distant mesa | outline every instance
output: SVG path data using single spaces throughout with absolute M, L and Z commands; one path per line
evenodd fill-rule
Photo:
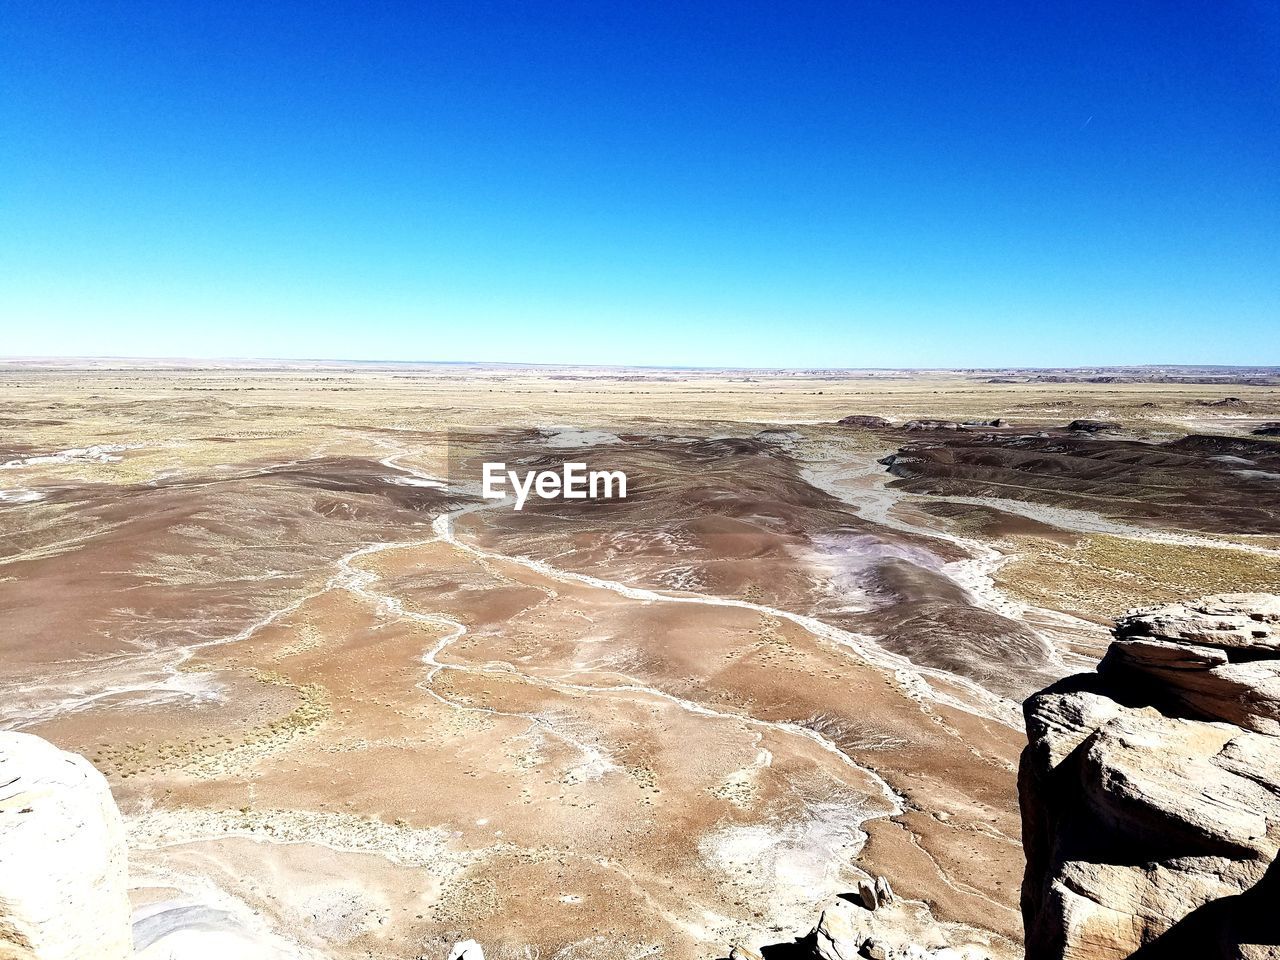
M 1066 429 L 1079 432 L 1095 433 L 1105 431 L 1112 431 L 1121 429 L 1121 425 L 1115 422 L 1090 419 L 1078 419 L 1072 421 L 1067 425 Z
M 1271 367 L 1251 368 L 1143 368 L 1105 368 L 1124 372 L 1093 374 L 1086 374 L 1082 371 L 1071 373 L 1040 373 L 1028 376 L 1019 382 L 1034 384 L 1124 384 L 1135 383 L 1234 386 L 1261 386 L 1274 385 L 1278 382 L 1277 368 Z
M 1130 612 L 1116 623 L 1112 645 L 1096 672 L 1066 678 L 1026 700 L 1024 707 L 1028 741 L 1020 763 L 1019 787 L 1026 865 L 1022 895 L 1027 960 L 1097 960 L 1126 957 L 1276 958 L 1280 955 L 1275 912 L 1280 877 L 1280 595 L 1236 593 Z

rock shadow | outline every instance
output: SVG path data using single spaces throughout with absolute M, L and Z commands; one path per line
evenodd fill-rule
M 1274 861 L 1259 882 L 1245 892 L 1209 902 L 1192 911 L 1154 940 L 1144 945 L 1131 955 L 1131 960 L 1180 960 L 1187 957 L 1236 957 L 1250 954 L 1240 948 L 1249 946 L 1280 947 L 1280 924 L 1276 917 L 1275 904 L 1280 893 L 1280 861 Z

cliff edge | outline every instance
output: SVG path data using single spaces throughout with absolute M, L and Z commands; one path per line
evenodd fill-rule
M 1028 742 L 1020 763 L 1019 789 L 1027 863 L 1022 894 L 1028 960 L 1182 957 L 1280 959 L 1280 917 L 1274 905 L 1280 890 L 1276 860 L 1280 845 L 1280 596 L 1236 593 L 1131 612 L 1117 622 L 1111 646 L 1096 672 L 1067 678 L 1028 699 L 1024 705 Z
M 132 955 L 131 913 L 127 890 L 125 837 L 121 819 L 105 778 L 82 757 L 62 751 L 37 736 L 0 731 L 0 960 L 122 960 Z

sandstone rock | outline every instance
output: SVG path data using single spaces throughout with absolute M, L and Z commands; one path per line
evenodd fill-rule
M 836 900 L 824 909 L 815 930 L 815 953 L 822 960 L 853 960 L 860 955 L 865 944 L 871 938 L 869 913 L 864 910 L 855 912 L 853 905 L 844 900 Z
M 858 882 L 856 890 L 858 898 L 866 909 L 870 911 L 893 904 L 896 899 L 886 878 L 878 876 L 873 879 L 865 879 Z
M 1254 435 L 1261 436 L 1280 436 L 1280 422 L 1270 422 L 1262 424 L 1250 432 Z
M 857 885 L 857 893 L 860 901 L 865 908 L 870 911 L 874 911 L 878 905 L 876 892 L 873 880 L 860 880 Z
M 1184 644 L 1116 641 L 1099 667 L 1100 673 L 1135 694 L 1143 694 L 1152 704 L 1169 714 L 1231 723 L 1244 728 L 1280 736 L 1280 660 L 1230 663 L 1222 650 L 1200 647 L 1192 654 Z
M 738 945 L 734 945 L 731 950 L 729 956 L 729 960 L 762 960 L 761 954 L 749 948 L 743 947 Z
M 944 960 L 979 960 L 988 956 L 988 951 L 980 945 L 968 944 L 958 947 L 949 946 L 942 928 L 922 905 L 890 900 L 871 910 L 843 897 L 831 902 L 826 906 L 812 935 L 814 953 L 819 960 Z M 879 878 L 885 894 L 892 898 L 887 882 Z
M 1140 611 L 1131 611 L 1117 621 L 1115 634 L 1120 639 L 1145 638 L 1232 649 L 1269 648 L 1280 652 L 1280 597 L 1270 594 L 1246 593 L 1211 597 L 1191 602 L 1175 603 Z
M 1116 638 L 1097 673 L 1069 678 L 1028 699 L 1024 707 L 1029 741 L 1018 773 L 1027 866 L 1021 895 L 1029 960 L 1121 958 L 1142 950 L 1142 956 L 1280 957 L 1276 925 L 1263 903 L 1279 892 L 1280 804 L 1280 597 L 1245 593 L 1132 612 L 1117 622 Z
M 447 960 L 484 960 L 484 952 L 479 943 L 472 939 L 469 939 L 455 944 L 448 956 Z
M 123 826 L 105 778 L 80 756 L 62 751 L 36 736 L 0 731 L 0 959 L 5 960 L 118 960 L 132 955 L 130 902 L 127 893 L 126 854 Z
M 874 885 L 877 905 L 882 906 L 891 905 L 897 900 L 886 878 L 882 876 L 876 878 Z

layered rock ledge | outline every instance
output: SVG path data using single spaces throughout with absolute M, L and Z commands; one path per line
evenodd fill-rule
M 1273 905 L 1280 888 L 1276 861 L 1280 846 L 1280 596 L 1237 593 L 1131 612 L 1116 623 L 1115 640 L 1096 672 L 1070 677 L 1029 698 L 1024 707 L 1029 742 L 1020 762 L 1019 787 L 1027 863 L 1022 894 L 1028 960 L 1179 957 L 1280 958 L 1280 918 Z

